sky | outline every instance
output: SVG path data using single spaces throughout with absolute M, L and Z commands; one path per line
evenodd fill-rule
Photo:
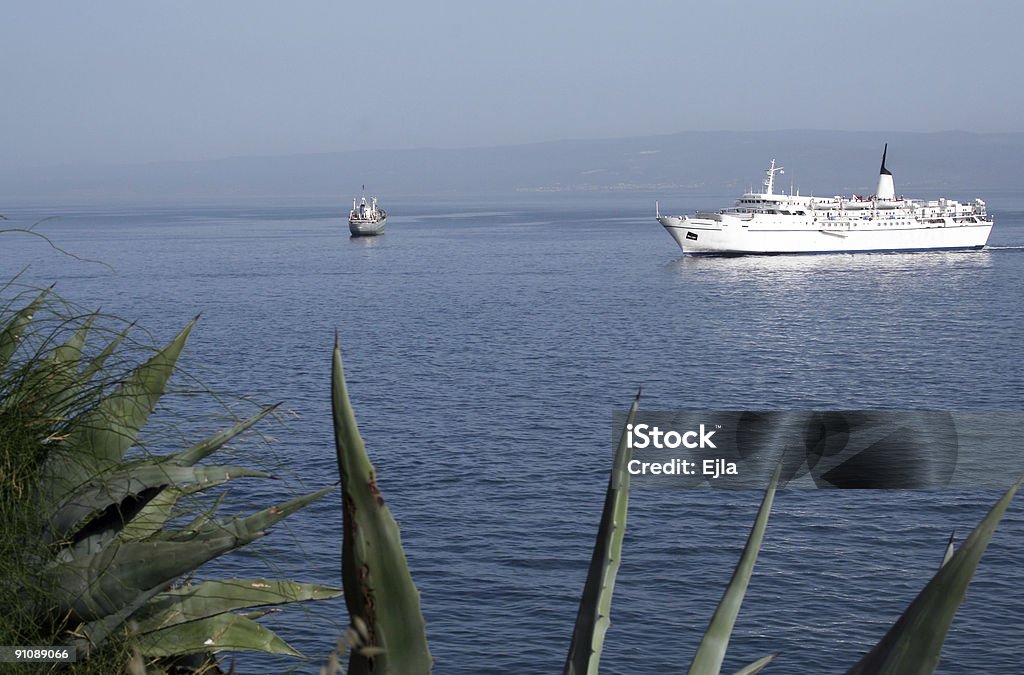
M 654 1 L 532 1 L 358 2 L 311 0 L 289 3 L 246 0 L 133 2 L 5 2 L 0 10 L 0 85 L 0 168 L 76 162 L 126 163 L 378 149 L 498 146 L 556 140 L 625 137 L 690 131 L 803 129 L 992 132 L 1024 130 L 1021 21 L 1024 11 L 1016 1 L 944 2 L 940 0 L 716 2 Z

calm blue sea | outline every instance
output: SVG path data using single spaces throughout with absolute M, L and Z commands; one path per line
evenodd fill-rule
M 209 389 L 284 404 L 280 421 L 264 425 L 265 441 L 242 444 L 252 460 L 273 467 L 283 481 L 236 486 L 227 501 L 252 510 L 337 480 L 330 419 L 329 368 L 335 330 L 340 335 L 351 392 L 383 492 L 401 525 L 409 561 L 420 589 L 438 675 L 560 673 L 567 649 L 606 486 L 613 412 L 625 409 L 640 385 L 647 409 L 858 409 L 1021 410 L 1024 400 L 1020 342 L 1024 320 L 1024 194 L 985 195 L 997 221 L 989 249 L 982 252 L 716 258 L 686 258 L 652 217 L 656 196 L 663 211 L 688 212 L 730 204 L 731 195 L 595 194 L 381 200 L 391 215 L 383 238 L 351 240 L 344 220 L 347 204 L 229 207 L 0 209 L 14 228 L 59 215 L 37 229 L 79 257 L 101 259 L 115 269 L 69 258 L 29 234 L 0 234 L 0 275 L 39 287 L 56 281 L 58 293 L 85 306 L 133 319 L 163 342 L 201 312 L 181 365 Z M 735 630 L 724 672 L 780 650 L 772 673 L 840 673 L 877 641 L 938 566 L 950 530 L 961 540 L 998 497 L 996 492 L 791 490 L 779 493 L 760 559 Z M 686 668 L 741 550 L 761 496 L 757 491 L 635 489 L 601 672 L 631 674 L 682 672 Z M 944 647 L 941 673 L 1021 673 L 1024 638 L 1024 503 L 1016 499 L 986 553 Z M 337 492 L 278 527 L 254 552 L 238 553 L 204 575 L 279 575 L 338 584 L 341 517 Z M 347 620 L 341 600 L 268 616 L 266 621 L 311 661 L 239 657 L 241 672 L 316 672 Z M 216 414 L 231 397 L 176 396 L 167 409 Z M 182 377 L 178 389 L 196 389 L 193 380 Z

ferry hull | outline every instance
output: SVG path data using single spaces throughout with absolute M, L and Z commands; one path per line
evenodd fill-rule
M 349 225 L 350 233 L 354 237 L 383 235 L 386 222 L 386 218 L 376 221 L 367 221 L 349 220 Z
M 774 254 L 959 250 L 981 249 L 985 246 L 992 228 L 992 221 L 966 224 L 950 223 L 936 225 L 918 224 L 911 227 L 837 227 L 825 221 L 818 221 L 805 227 L 789 229 L 761 228 L 754 222 L 724 217 L 718 220 L 680 216 L 660 216 L 658 220 L 686 254 Z

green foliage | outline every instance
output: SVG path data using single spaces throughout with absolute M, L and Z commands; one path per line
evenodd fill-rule
M 130 326 L 118 332 L 100 331 L 98 316 L 46 311 L 53 299 L 47 290 L 5 312 L 0 332 L 0 518 L 0 644 L 72 644 L 82 660 L 70 670 L 85 673 L 132 672 L 215 672 L 215 654 L 239 649 L 297 656 L 298 652 L 257 620 L 278 604 L 335 598 L 341 591 L 320 585 L 260 579 L 196 580 L 195 571 L 206 562 L 265 536 L 270 528 L 333 489 L 328 487 L 240 517 L 219 518 L 217 488 L 238 479 L 267 480 L 271 474 L 239 463 L 201 464 L 274 411 L 271 406 L 175 453 L 153 455 L 140 446 L 139 438 L 160 402 L 195 321 L 163 348 L 124 369 Z M 328 672 L 340 672 L 340 656 L 348 651 L 350 675 L 416 675 L 429 673 L 432 666 L 418 592 L 412 580 L 395 520 L 383 500 L 349 400 L 340 351 L 335 343 L 332 367 L 333 419 L 342 496 L 342 577 L 350 620 L 346 638 L 329 658 Z M 925 675 L 935 670 L 946 634 L 991 537 L 1017 490 L 1009 490 L 957 551 L 949 542 L 940 569 L 876 646 L 848 674 Z M 567 675 L 596 675 L 610 618 L 612 596 L 621 559 L 628 511 L 630 452 L 624 434 L 616 449 L 601 520 L 564 670 Z M 767 489 L 741 557 L 691 664 L 690 675 L 718 675 L 765 535 L 779 475 L 778 469 Z M 753 675 L 774 662 L 775 653 L 743 667 L 735 675 Z M 627 422 L 633 421 L 639 401 L 633 401 Z M 12 666 L 9 672 L 33 672 L 35 668 Z
M 627 469 L 632 453 L 627 438 L 626 428 L 634 422 L 640 396 L 638 392 L 631 406 L 615 453 L 603 510 L 587 577 L 582 594 L 572 639 L 563 671 L 564 675 L 596 675 L 599 671 L 599 663 L 605 635 L 610 623 L 610 612 L 615 580 L 621 560 L 626 521 L 630 483 L 630 474 Z
M 777 467 L 767 489 L 746 545 L 732 577 L 723 595 L 694 657 L 689 671 L 690 675 L 702 675 L 719 673 L 725 657 L 730 637 L 742 604 L 764 536 L 782 466 L 781 462 Z
M 333 354 L 332 375 L 332 406 L 339 473 L 341 478 L 343 515 L 342 576 L 345 597 L 351 624 L 362 636 L 360 647 L 350 650 L 349 675 L 418 675 L 431 672 L 432 660 L 428 647 L 418 592 L 412 580 L 400 539 L 399 529 L 387 506 L 377 485 L 375 472 L 358 429 L 345 382 L 340 350 L 336 340 Z
M 755 675 L 761 671 L 779 655 L 777 653 L 763 657 L 735 672 L 734 675 Z
M 955 614 L 965 595 L 976 568 L 997 526 L 1019 487 L 1019 483 L 1008 490 L 972 532 L 962 546 L 950 556 L 877 645 L 852 668 L 846 675 L 929 675 L 938 665 L 944 640 Z M 952 548 L 952 538 L 946 551 Z
M 1014 496 L 1019 483 L 1006 493 L 955 553 L 951 535 L 940 569 L 877 646 L 849 671 L 847 675 L 929 675 L 937 668 L 943 642 L 980 559 L 997 525 Z M 564 673 L 578 675 L 597 675 L 604 634 L 609 624 L 611 597 L 621 553 L 628 505 L 629 476 L 625 471 L 630 455 L 624 431 L 616 450 L 603 512 Z M 769 483 L 743 552 L 691 663 L 689 675 L 719 675 L 731 636 L 764 536 L 783 464 L 779 463 Z M 735 675 L 752 675 L 767 667 L 779 655 L 772 653 L 738 670 Z M 634 400 L 625 424 L 633 423 L 638 403 Z
M 360 437 L 344 381 L 340 352 L 336 343 L 333 364 L 333 394 L 335 435 L 343 490 L 344 533 L 342 575 L 351 622 L 346 646 L 352 646 L 349 673 L 428 673 L 430 664 L 417 590 L 412 583 L 395 524 L 377 488 L 375 474 Z M 1016 490 L 1016 486 L 1004 496 L 955 554 L 950 540 L 940 570 L 883 639 L 848 675 L 925 675 L 934 672 L 946 633 L 987 544 Z M 569 650 L 563 672 L 567 675 L 596 675 L 610 618 L 611 600 L 622 551 L 628 508 L 630 450 L 623 432 L 616 449 L 600 524 Z M 782 468 L 781 461 L 767 488 L 743 552 L 691 663 L 689 675 L 718 675 L 760 550 Z M 755 675 L 771 664 L 779 654 L 771 654 L 742 667 L 735 675 Z M 345 651 L 339 645 L 322 672 L 340 673 L 339 655 Z M 635 419 L 639 395 L 630 408 L 626 425 Z
M 268 529 L 334 488 L 328 487 L 242 517 L 217 518 L 218 498 L 209 491 L 237 479 L 268 479 L 270 474 L 247 466 L 227 464 L 198 465 L 273 411 L 272 406 L 174 454 L 154 455 L 138 445 L 139 434 L 158 405 L 195 322 L 139 364 L 127 368 L 124 344 L 130 326 L 95 345 L 97 316 L 76 316 L 64 305 L 51 305 L 46 291 L 20 309 L 10 312 L 0 331 L 0 514 L 7 524 L 0 538 L 0 644 L 72 644 L 82 660 L 74 669 L 100 673 L 124 669 L 133 650 L 152 673 L 172 666 L 206 670 L 216 663 L 208 655 L 236 649 L 298 655 L 295 651 L 255 619 L 266 612 L 246 613 L 238 610 L 339 596 L 340 590 L 293 582 L 257 580 L 187 581 L 203 563 L 266 536 Z

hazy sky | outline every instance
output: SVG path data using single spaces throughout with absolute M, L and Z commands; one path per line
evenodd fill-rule
M 1022 5 L 1014 1 L 945 2 L 929 0 L 757 2 L 533 1 L 349 2 L 338 0 L 286 2 L 132 2 L 6 2 L 1 10 L 0 79 L 3 88 L 0 160 L 7 167 L 69 161 L 144 161 L 333 151 L 369 148 L 452 147 L 512 144 L 559 139 L 634 136 L 692 130 L 760 130 L 779 129 L 1024 131 Z

